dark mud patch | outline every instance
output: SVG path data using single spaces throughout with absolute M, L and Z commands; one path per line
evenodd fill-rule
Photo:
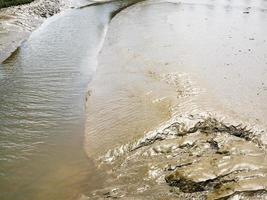
M 115 11 L 111 12 L 110 16 L 110 20 L 111 20 L 118 14 L 122 11 L 138 3 L 145 1 L 148 1 L 146 0 L 129 0 L 125 1 L 121 0 L 113 0 L 111 1 L 107 1 L 95 2 L 85 5 L 79 7 L 78 9 L 83 9 L 89 7 L 98 6 L 106 4 L 117 4 L 118 6 L 118 7 Z
M 111 3 L 115 1 L 102 1 L 100 2 L 95 2 L 84 5 L 77 8 L 78 9 L 83 9 L 89 7 L 98 6 Z
M 224 180 L 222 179 L 228 175 L 219 176 L 213 179 L 209 179 L 205 181 L 196 182 L 189 179 L 188 179 L 181 174 L 180 175 L 179 170 L 175 170 L 175 172 L 170 174 L 165 177 L 166 182 L 171 186 L 174 187 L 178 187 L 182 192 L 187 193 L 204 192 L 202 191 L 210 190 L 210 188 L 215 189 L 215 188 L 219 188 L 225 183 L 229 182 L 233 182 L 235 181 L 234 179 Z
M 6 64 L 15 59 L 18 55 L 19 54 L 21 45 L 24 45 L 22 44 L 26 41 L 25 40 L 21 42 L 20 46 L 16 48 L 13 52 L 11 52 L 10 56 L 5 59 L 2 63 L 2 64 Z
M 112 19 L 121 12 L 126 9 L 138 3 L 146 1 L 147 0 L 133 0 L 131 1 L 127 4 L 124 3 L 120 8 L 115 11 L 111 13 L 111 19 Z

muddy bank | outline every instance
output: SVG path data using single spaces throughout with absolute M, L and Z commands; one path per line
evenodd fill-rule
M 267 199 L 266 132 L 266 74 L 266 27 L 266 4 L 263 0 L 252 3 L 243 2 L 235 3 L 227 1 L 213 2 L 203 1 L 199 2 L 157 1 L 146 1 L 130 7 L 117 14 L 111 21 L 103 47 L 98 58 L 97 72 L 89 88 L 89 94 L 87 98 L 87 121 L 85 139 L 85 148 L 89 157 L 96 160 L 96 165 L 104 178 L 103 186 L 87 195 L 89 199 L 191 199 Z
M 23 5 L 0 9 L 0 62 L 2 62 L 13 52 L 19 47 L 24 40 L 28 38 L 32 31 L 36 29 L 45 19 L 54 15 L 67 8 L 70 4 L 70 0 L 50 0 L 46 1 L 42 0 L 37 0 L 31 3 Z
M 166 83 L 174 89 L 177 101 L 169 107 L 170 119 L 158 126 L 141 137 L 136 137 L 127 143 L 109 150 L 101 156 L 97 157 L 95 163 L 104 180 L 102 187 L 86 195 L 88 199 L 138 199 L 142 200 L 149 199 L 201 199 L 205 200 L 224 199 L 267 199 L 267 169 L 266 150 L 267 140 L 265 127 L 261 126 L 217 110 L 216 106 L 212 108 L 212 103 L 208 106 L 201 104 L 202 96 L 207 95 L 206 90 L 197 87 L 187 74 L 158 74 L 149 72 L 149 77 L 157 80 L 164 84 Z M 132 137 L 131 128 L 125 129 L 120 126 L 127 136 Z M 108 131 L 113 134 L 113 126 Z M 105 144 L 101 149 L 107 149 Z M 88 152 L 89 156 L 92 156 L 92 152 Z M 151 117 L 147 121 L 155 118 Z M 123 140 L 119 138 L 117 142 Z
M 1 1 L 0 6 L 0 8 L 4 8 L 8 7 L 21 5 L 29 3 L 30 3 L 34 0 L 19 0 L 15 1 L 11 0 L 12 1 Z
M 266 188 L 267 190 L 266 141 L 261 140 L 262 134 L 267 134 L 263 130 L 249 127 L 233 119 L 227 119 L 223 115 L 223 121 L 220 115 L 202 112 L 201 114 L 176 116 L 165 125 L 147 134 L 135 142 L 124 145 L 119 148 L 110 151 L 98 161 L 100 169 L 105 169 L 107 173 L 106 178 L 106 188 L 93 192 L 91 198 L 95 199 L 110 198 L 133 199 L 186 199 L 190 198 L 201 199 L 267 199 Z

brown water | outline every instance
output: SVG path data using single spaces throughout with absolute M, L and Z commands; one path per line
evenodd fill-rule
M 212 200 L 214 194 L 223 197 L 238 193 L 256 191 L 258 197 L 264 199 L 258 192 L 266 189 L 266 165 L 259 163 L 265 159 L 264 142 L 266 122 L 266 46 L 267 26 L 266 1 L 233 1 L 188 1 L 182 2 L 148 1 L 127 8 L 115 16 L 108 27 L 111 12 L 117 8 L 115 4 L 105 4 L 70 11 L 50 19 L 31 36 L 29 40 L 4 63 L 0 67 L 0 195 L 1 199 L 76 199 L 83 195 L 98 199 L 109 197 L 174 199 L 201 198 L 207 193 Z M 241 185 L 235 184 L 219 188 L 216 180 L 222 183 L 221 175 L 229 175 L 234 177 L 226 177 L 226 182 L 243 181 Z M 85 118 L 85 92 L 90 81 L 87 98 L 87 118 Z M 235 172 L 240 168 L 243 174 L 228 174 L 225 172 Z M 243 161 L 243 166 L 239 167 L 240 160 L 245 159 L 246 154 L 248 159 Z M 86 119 L 86 129 L 82 128 Z M 100 160 L 96 160 L 100 155 L 104 155 Z M 190 166 L 178 171 L 182 166 Z M 252 182 L 244 182 L 247 178 Z
M 84 193 L 102 183 L 94 181 L 94 165 L 86 156 L 83 150 L 84 120 L 84 96 L 87 86 L 95 70 L 96 64 L 96 57 L 101 46 L 110 17 L 110 13 L 115 7 L 111 5 L 102 5 L 102 6 L 71 10 L 47 20 L 10 58 L 0 65 L 0 200 L 31 199 L 56 199 L 77 199 Z

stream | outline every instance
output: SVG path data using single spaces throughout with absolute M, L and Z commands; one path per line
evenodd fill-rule
M 107 4 L 101 6 L 70 10 L 48 19 L 38 30 L 34 31 L 28 40 L 10 57 L 0 65 L 0 170 L 0 199 L 5 200 L 23 199 L 27 200 L 34 199 L 77 199 L 84 192 L 90 190 L 90 187 L 95 187 L 102 182 L 88 182 L 89 176 L 92 181 L 95 173 L 92 162 L 87 157 L 83 149 L 83 144 L 85 113 L 85 93 L 89 82 L 96 69 L 96 57 L 103 41 L 109 20 L 110 13 L 115 7 Z
M 71 9 L 47 19 L 13 54 L 0 65 L 0 199 L 7 200 L 77 200 L 113 198 L 130 199 L 243 199 L 267 199 L 266 121 L 267 113 L 266 101 L 267 97 L 267 4 L 265 0 L 235 2 L 228 0 L 175 1 L 151 0 L 137 3 L 133 0 L 98 4 Z

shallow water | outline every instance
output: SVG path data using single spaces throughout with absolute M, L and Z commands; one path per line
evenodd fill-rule
M 97 7 L 91 7 L 68 11 L 49 19 L 8 59 L 0 67 L 0 199 L 6 200 L 11 199 L 77 199 L 80 195 L 101 183 L 100 181 L 94 183 L 94 165 L 86 156 L 83 150 L 84 118 L 84 102 L 87 85 L 91 79 L 96 67 L 96 57 L 101 46 L 109 20 L 110 13 L 115 7 L 111 5 L 104 5 Z

